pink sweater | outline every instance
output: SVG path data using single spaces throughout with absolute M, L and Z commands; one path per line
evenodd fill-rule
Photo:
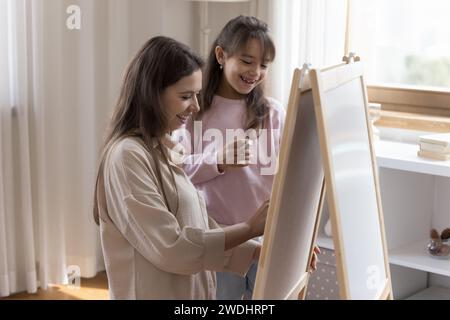
M 236 100 L 228 99 L 215 95 L 211 108 L 203 117 L 201 134 L 195 142 L 193 125 L 192 121 L 185 126 L 191 137 L 190 141 L 182 141 L 187 151 L 191 162 L 183 165 L 184 170 L 198 190 L 201 191 L 206 201 L 208 214 L 221 225 L 229 225 L 245 221 L 252 216 L 264 201 L 270 199 L 271 192 L 282 131 L 284 123 L 285 111 L 279 102 L 269 97 L 270 107 L 270 116 L 265 126 L 266 132 L 253 142 L 253 146 L 257 152 L 257 163 L 240 168 L 227 169 L 223 174 L 218 171 L 216 153 L 219 149 L 214 138 L 208 138 L 208 133 L 221 132 L 224 138 L 226 137 L 226 129 L 240 129 L 244 128 L 246 117 L 246 105 L 245 100 Z M 224 145 L 230 141 L 223 140 Z

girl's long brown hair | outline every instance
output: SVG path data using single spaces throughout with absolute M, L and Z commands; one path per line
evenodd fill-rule
M 208 58 L 204 78 L 203 93 L 201 99 L 200 112 L 196 115 L 196 119 L 201 119 L 204 113 L 210 108 L 215 94 L 217 93 L 223 73 L 216 59 L 215 48 L 219 45 L 230 57 L 242 50 L 250 39 L 256 39 L 260 41 L 263 52 L 263 58 L 271 62 L 275 59 L 276 50 L 273 42 L 270 37 L 267 24 L 254 17 L 246 16 L 238 16 L 227 23 L 213 43 Z M 249 93 L 245 98 L 247 106 L 247 123 L 245 129 L 255 128 L 260 128 L 269 110 L 269 104 L 264 94 L 264 88 L 261 83 Z
M 190 75 L 203 67 L 203 60 L 187 46 L 171 38 L 159 36 L 148 40 L 136 54 L 127 67 L 124 77 L 119 97 L 110 122 L 101 152 L 94 194 L 93 214 L 95 222 L 99 225 L 99 220 L 102 215 L 99 211 L 99 200 L 102 204 L 102 208 L 106 208 L 106 201 L 104 195 L 103 172 L 106 154 L 116 141 L 128 136 L 140 136 L 150 153 L 154 152 L 151 143 L 152 138 L 158 139 L 159 145 L 158 149 L 167 163 L 167 155 L 164 151 L 159 140 L 167 131 L 168 125 L 167 112 L 161 102 L 161 95 L 168 86 L 172 85 L 182 78 Z M 162 179 L 158 161 L 155 161 L 158 180 Z M 163 184 L 159 181 L 164 197 L 167 201 Z

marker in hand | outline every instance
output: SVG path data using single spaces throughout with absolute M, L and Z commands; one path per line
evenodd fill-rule
M 218 168 L 220 172 L 222 172 L 229 168 L 233 168 L 242 167 L 248 166 L 251 162 L 253 158 L 252 148 L 253 141 L 248 138 L 244 139 L 235 139 L 235 141 L 224 146 L 223 150 L 219 151 L 217 156 L 218 164 Z

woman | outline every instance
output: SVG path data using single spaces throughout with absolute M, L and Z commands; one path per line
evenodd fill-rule
M 94 218 L 100 226 L 101 239 L 111 299 L 215 299 L 216 285 L 215 271 L 231 271 L 243 275 L 247 272 L 252 262 L 259 257 L 260 244 L 250 239 L 263 234 L 268 202 L 262 205 L 251 218 L 246 221 L 222 229 L 207 215 L 205 203 L 182 169 L 175 164 L 177 153 L 172 150 L 174 143 L 170 138 L 170 133 L 184 125 L 191 115 L 199 110 L 197 95 L 201 89 L 203 61 L 186 46 L 172 39 L 164 37 L 156 37 L 149 40 L 139 51 L 128 66 L 107 137 L 102 151 L 96 184 L 94 207 Z

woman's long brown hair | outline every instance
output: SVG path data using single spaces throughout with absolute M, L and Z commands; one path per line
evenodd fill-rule
M 221 70 L 216 58 L 215 49 L 219 45 L 227 55 L 232 56 L 242 50 L 250 39 L 256 39 L 260 41 L 263 52 L 263 58 L 271 62 L 275 59 L 276 50 L 273 42 L 270 37 L 267 24 L 254 17 L 246 16 L 238 16 L 227 23 L 213 43 L 208 58 L 204 78 L 203 93 L 201 99 L 200 112 L 196 115 L 196 119 L 201 119 L 203 115 L 211 106 L 214 96 L 217 92 L 224 72 Z M 264 94 L 264 88 L 262 84 L 252 90 L 245 98 L 247 106 L 247 123 L 245 129 L 255 128 L 260 128 L 269 111 L 269 104 Z
M 161 145 L 160 139 L 167 131 L 168 125 L 167 112 L 161 102 L 161 95 L 167 87 L 174 84 L 182 78 L 190 75 L 203 67 L 203 60 L 187 46 L 171 38 L 159 36 L 148 40 L 136 54 L 127 67 L 124 77 L 119 97 L 109 125 L 100 156 L 94 195 L 93 213 L 94 219 L 98 225 L 102 215 L 99 211 L 99 200 L 102 204 L 102 207 L 106 208 L 106 202 L 104 194 L 103 169 L 106 155 L 115 142 L 127 136 L 137 136 L 141 137 L 146 147 L 151 153 L 155 152 L 151 144 L 153 137 L 159 140 L 158 152 L 162 152 L 163 158 L 167 162 L 167 155 Z M 162 179 L 158 161 L 155 161 L 158 180 Z M 159 182 L 167 204 L 167 199 L 162 182 Z

